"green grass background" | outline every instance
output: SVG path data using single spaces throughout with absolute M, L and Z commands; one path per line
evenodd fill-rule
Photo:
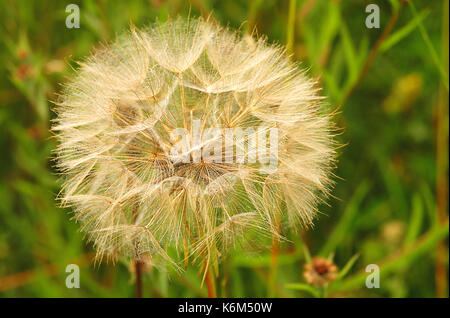
M 441 1 L 359 0 L 259 0 L 209 1 L 205 0 L 51 1 L 4 0 L 0 5 L 0 154 L 0 297 L 130 297 L 134 295 L 133 279 L 127 263 L 92 265 L 92 246 L 85 243 L 68 211 L 57 207 L 54 200 L 60 186 L 51 158 L 55 143 L 49 132 L 50 121 L 54 116 L 51 103 L 65 78 L 73 73 L 74 62 L 86 56 L 99 42 L 112 40 L 132 23 L 141 26 L 172 16 L 206 16 L 210 14 L 221 23 L 246 32 L 255 28 L 273 43 L 288 44 L 294 59 L 300 60 L 310 75 L 320 81 L 331 109 L 338 108 L 337 125 L 343 129 L 338 139 L 344 146 L 339 151 L 336 185 L 328 206 L 324 205 L 313 229 L 300 236 L 289 234 L 292 243 L 282 243 L 275 285 L 270 283 L 270 250 L 248 255 L 237 250 L 223 263 L 217 284 L 220 297 L 310 297 L 317 292 L 306 285 L 302 273 L 306 258 L 303 244 L 307 245 L 311 255 L 327 256 L 334 252 L 334 261 L 343 271 L 340 279 L 329 286 L 326 297 L 447 297 L 448 248 L 447 185 L 448 165 L 448 0 Z M 196 268 L 191 267 L 180 276 L 163 269 L 153 269 L 144 276 L 144 297 L 202 297 L 207 295 Z M 65 266 L 71 263 L 79 264 L 81 269 L 81 289 L 65 288 Z M 67 30 L 65 6 L 70 3 L 78 3 L 81 13 L 81 28 Z M 380 289 L 365 288 L 365 266 L 374 263 L 381 267 Z M 381 29 L 365 28 L 366 7 L 371 2 L 380 6 Z M 383 35 L 390 24 L 394 27 Z

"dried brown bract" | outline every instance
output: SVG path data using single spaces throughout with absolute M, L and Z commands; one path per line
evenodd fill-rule
M 337 278 L 338 274 L 338 267 L 334 264 L 332 260 L 319 257 L 317 257 L 312 259 L 310 263 L 306 263 L 304 267 L 305 268 L 304 275 L 305 279 L 308 284 L 322 286 L 326 285 L 330 283 Z

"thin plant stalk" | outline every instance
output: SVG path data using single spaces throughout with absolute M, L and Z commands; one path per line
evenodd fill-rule
M 247 34 L 251 34 L 255 31 L 256 21 L 258 14 L 260 8 L 264 1 L 260 0 L 254 0 L 250 2 L 249 3 L 248 12 L 248 16 L 246 30 Z
M 135 269 L 135 274 L 136 284 L 135 289 L 136 297 L 138 298 L 142 298 L 142 263 L 138 258 L 137 248 L 135 254 L 136 255 L 134 263 Z M 132 218 L 133 222 L 135 222 L 138 214 L 137 207 L 135 204 L 132 213 Z
M 288 55 L 292 55 L 294 52 L 294 44 L 295 36 L 294 38 L 296 11 L 296 0 L 290 0 L 289 5 L 288 21 L 287 28 L 287 29 L 286 50 Z
M 214 276 L 210 267 L 206 268 L 208 269 L 205 268 L 206 272 L 205 281 L 207 289 L 208 294 L 208 298 L 216 298 L 217 296 Z
M 136 284 L 136 297 L 138 298 L 142 298 L 142 262 L 141 262 L 137 260 L 135 262 L 135 266 Z
M 271 256 L 270 264 L 269 281 L 269 289 L 268 296 L 271 297 L 275 296 L 276 290 L 276 282 L 278 269 L 279 251 L 279 239 L 277 236 L 273 235 L 272 239 Z M 280 226 L 278 220 L 277 220 L 275 225 L 277 229 L 275 230 L 279 231 Z
M 447 205 L 448 183 L 447 175 L 448 159 L 448 96 L 444 80 L 441 77 L 436 113 L 437 117 L 436 138 L 436 191 L 436 211 L 439 224 L 444 224 L 447 217 Z M 447 289 L 446 255 L 448 249 L 446 246 L 445 241 L 441 240 L 437 245 L 436 250 L 435 278 L 436 292 L 436 296 L 442 298 L 446 297 Z M 448 71 L 448 61 L 449 53 L 448 49 L 449 39 L 449 1 L 443 1 L 443 10 L 441 62 Z

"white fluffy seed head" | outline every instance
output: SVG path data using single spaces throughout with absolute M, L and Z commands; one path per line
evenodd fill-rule
M 98 256 L 116 259 L 120 256 L 138 258 L 145 254 L 173 261 L 168 251 L 172 246 L 187 258 L 191 256 L 215 265 L 224 251 L 247 238 L 252 242 L 263 235 L 279 235 L 279 224 L 295 228 L 312 225 L 318 202 L 327 194 L 331 182 L 329 178 L 335 155 L 329 116 L 324 113 L 315 85 L 296 64 L 289 62 L 282 48 L 269 44 L 264 40 L 241 35 L 204 20 L 179 18 L 141 30 L 133 28 L 114 43 L 97 50 L 81 64 L 78 72 L 66 86 L 56 107 L 57 116 L 53 128 L 60 142 L 57 151 L 58 166 L 65 180 L 60 196 L 62 203 L 73 207 L 75 217 L 96 247 Z M 201 159 L 194 162 L 175 162 L 170 152 L 176 142 L 173 133 L 179 127 L 188 133 L 187 153 L 210 146 L 217 146 L 217 138 L 206 138 L 196 145 L 192 142 L 194 127 L 197 122 L 202 133 L 213 127 L 217 129 L 215 137 L 224 137 L 226 129 L 262 128 L 266 131 L 277 129 L 277 148 L 270 159 L 276 159 L 276 169 L 262 174 L 262 162 L 247 162 L 245 156 L 238 160 L 237 152 L 214 154 L 221 158 L 234 159 L 229 162 L 207 162 Z M 247 151 L 255 150 L 256 144 L 250 142 L 252 135 L 237 137 L 236 143 L 244 145 Z M 224 149 L 222 144 L 214 149 Z M 264 157 L 258 149 L 257 156 Z

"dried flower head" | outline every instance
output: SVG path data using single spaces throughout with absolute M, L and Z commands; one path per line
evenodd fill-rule
M 304 275 L 306 281 L 309 284 L 321 286 L 327 285 L 337 278 L 338 272 L 337 274 L 338 269 L 336 265 L 334 264 L 332 260 L 324 258 L 318 257 L 314 257 L 310 263 L 306 263 L 304 267 L 305 268 Z
M 138 258 L 145 253 L 172 261 L 169 250 L 182 251 L 185 257 L 201 258 L 208 264 L 215 264 L 225 250 L 248 238 L 253 242 L 264 234 L 279 235 L 277 219 L 294 228 L 311 225 L 320 199 L 328 191 L 334 154 L 329 116 L 323 113 L 315 85 L 296 64 L 289 62 L 283 49 L 267 43 L 265 39 L 243 36 L 202 19 L 183 19 L 179 18 L 141 30 L 133 28 L 114 43 L 96 50 L 80 67 L 57 103 L 54 129 L 60 142 L 57 152 L 58 166 L 66 179 L 60 196 L 62 203 L 73 207 L 75 217 L 96 247 L 98 256 L 114 259 L 120 256 Z

